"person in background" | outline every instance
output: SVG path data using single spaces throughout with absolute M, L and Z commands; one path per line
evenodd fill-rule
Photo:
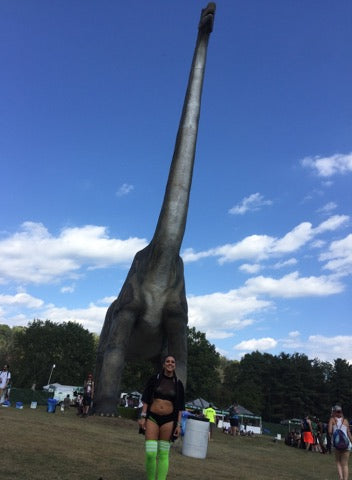
M 75 402 L 77 409 L 77 415 L 82 415 L 83 413 L 83 395 L 80 393 L 79 393 L 76 398 L 76 402 Z
M 89 374 L 87 380 L 85 380 L 84 384 L 83 405 L 83 412 L 81 416 L 83 417 L 87 417 L 89 413 L 90 408 L 92 404 L 94 396 L 94 382 L 92 374 Z
M 9 365 L 5 364 L 2 371 L 0 373 L 0 405 L 4 403 L 8 398 L 7 390 L 10 382 L 11 376 L 11 374 L 9 370 Z
M 164 358 L 162 372 L 152 376 L 148 381 L 142 396 L 143 405 L 139 421 L 140 428 L 145 434 L 146 464 L 147 480 L 155 480 L 157 470 L 157 480 L 166 480 L 169 466 L 169 459 L 170 441 L 179 437 L 181 433 L 181 429 L 182 411 L 185 410 L 184 397 L 184 388 L 182 383 L 177 377 L 175 372 L 176 366 L 175 356 L 169 355 Z
M 230 427 L 231 425 L 230 435 L 235 436 L 239 435 L 239 418 L 238 413 L 237 406 L 231 406 L 230 411 Z
M 209 421 L 210 428 L 209 429 L 209 439 L 212 439 L 213 437 L 213 429 L 215 425 L 216 421 L 216 412 L 213 407 L 211 403 L 210 402 L 208 408 L 203 411 L 205 418 L 207 418 Z
M 312 451 L 315 452 L 321 453 L 321 448 L 319 442 L 318 436 L 319 432 L 318 420 L 316 417 L 312 417 L 311 421 L 311 425 L 313 437 L 313 440 Z
M 302 423 L 303 437 L 303 441 L 305 445 L 305 449 L 308 451 L 308 450 L 312 450 L 312 447 L 314 443 L 314 440 L 311 421 L 308 415 L 306 415 L 303 420 Z
M 63 401 L 64 411 L 65 411 L 69 410 L 71 402 L 70 396 L 68 393 L 67 395 L 64 399 Z
M 332 439 L 332 437 L 336 429 L 341 429 L 348 438 L 351 443 L 352 441 L 352 436 L 349 427 L 349 423 L 347 419 L 343 417 L 342 409 L 340 405 L 335 405 L 332 410 L 332 415 L 329 421 L 328 428 L 328 433 Z M 339 476 L 339 480 L 348 480 L 349 473 L 348 466 L 349 459 L 350 453 L 349 448 L 343 450 L 335 449 L 335 459 Z

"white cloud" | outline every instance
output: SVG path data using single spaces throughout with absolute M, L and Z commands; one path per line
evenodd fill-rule
M 87 307 L 75 308 L 58 307 L 53 304 L 47 304 L 42 300 L 25 293 L 19 293 L 14 295 L 0 295 L 0 323 L 6 324 L 12 326 L 25 326 L 36 318 L 44 320 L 48 319 L 55 323 L 60 323 L 70 321 L 82 324 L 86 328 L 91 331 L 99 334 L 103 325 L 105 316 L 108 306 L 117 297 L 106 297 L 99 300 L 95 303 L 91 302 Z
M 345 215 L 334 215 L 325 221 L 321 223 L 318 227 L 314 229 L 314 233 L 317 234 L 323 233 L 329 231 L 334 231 L 349 222 L 349 216 Z
M 330 177 L 336 174 L 346 174 L 352 172 L 352 153 L 347 154 L 336 154 L 329 157 L 322 157 L 318 156 L 312 157 L 307 157 L 301 160 L 301 164 L 305 167 L 309 167 L 316 171 L 319 176 L 324 177 Z
M 271 337 L 260 338 L 258 339 L 254 338 L 242 341 L 233 347 L 234 350 L 241 351 L 241 356 L 246 353 L 250 353 L 254 351 L 266 351 L 275 349 L 289 353 L 299 353 L 303 352 L 311 359 L 317 358 L 322 361 L 326 361 L 331 363 L 338 358 L 342 358 L 352 363 L 352 336 L 346 335 L 340 335 L 331 337 L 327 337 L 322 335 L 310 335 L 307 339 L 303 339 L 299 331 L 291 331 L 285 339 L 275 339 Z
M 321 249 L 325 244 L 326 246 L 326 241 L 319 239 L 318 240 L 312 241 L 310 245 L 311 248 Z
M 8 307 L 20 307 L 30 309 L 35 309 L 40 308 L 45 303 L 40 299 L 23 292 L 12 295 L 0 295 L 0 305 Z
M 110 297 L 105 297 L 97 301 L 98 304 L 109 305 L 115 300 L 116 300 L 116 296 L 108 296 Z
M 338 358 L 343 358 L 352 363 L 352 336 L 339 335 L 334 337 L 328 337 L 321 335 L 310 335 L 306 347 L 308 352 L 307 355 L 311 358 L 319 358 L 319 360 L 332 362 L 334 360 Z
M 308 243 L 313 241 L 315 236 L 328 232 L 334 231 L 348 223 L 349 219 L 348 215 L 334 215 L 313 229 L 311 222 L 303 222 L 299 224 L 281 238 L 272 237 L 267 235 L 252 235 L 248 236 L 236 243 L 223 245 L 204 251 L 196 253 L 193 249 L 186 249 L 182 254 L 185 262 L 197 261 L 202 258 L 211 257 L 219 257 L 219 264 L 241 260 L 250 260 L 257 262 L 273 257 L 277 257 L 298 251 L 300 249 Z
M 317 277 L 313 276 L 307 277 L 300 277 L 298 272 L 293 272 L 278 279 L 268 277 L 260 276 L 252 278 L 246 281 L 243 291 L 256 295 L 268 295 L 272 297 L 287 298 L 325 296 L 340 293 L 344 290 L 344 286 L 335 277 L 323 276 Z
M 253 194 L 252 193 L 249 197 L 245 197 L 238 205 L 236 205 L 229 210 L 230 214 L 238 215 L 242 215 L 249 211 L 256 211 L 263 207 L 263 206 L 272 205 L 273 202 L 270 200 L 265 200 L 263 196 L 258 192 Z
M 130 184 L 124 183 L 124 184 L 120 186 L 120 187 L 116 193 L 117 196 L 119 197 L 127 195 L 132 191 L 134 190 L 134 186 Z
M 284 268 L 290 266 L 296 265 L 298 263 L 297 259 L 293 258 L 291 258 L 285 261 L 279 262 L 278 262 L 272 267 L 275 269 L 279 269 Z
M 258 299 L 255 295 L 251 295 L 247 293 L 242 293 L 236 290 L 232 290 L 226 293 L 216 293 L 200 296 L 191 296 L 188 298 L 189 316 L 189 324 L 202 331 L 211 331 L 222 332 L 232 330 L 239 330 L 252 324 L 255 321 L 250 317 L 261 311 L 273 307 L 270 301 Z
M 211 252 L 214 250 L 210 250 L 203 252 L 196 252 L 191 248 L 186 248 L 182 253 L 182 258 L 185 263 L 189 263 L 197 261 L 202 259 L 203 258 L 207 258 L 213 254 Z
M 0 277 L 3 283 L 10 280 L 18 282 L 39 284 L 58 281 L 62 278 L 68 278 L 77 279 L 82 273 L 82 268 L 102 268 L 118 264 L 124 265 L 129 264 L 137 251 L 145 247 L 147 243 L 145 239 L 131 238 L 124 240 L 109 238 L 106 227 L 89 225 L 81 227 L 64 228 L 57 237 L 51 235 L 42 223 L 25 222 L 19 232 L 0 241 Z
M 64 307 L 48 306 L 41 312 L 41 318 L 49 319 L 53 322 L 58 323 L 67 322 L 69 321 L 78 323 L 88 330 L 99 334 L 103 325 L 107 308 L 106 306 L 98 306 L 92 302 L 87 308 L 83 308 L 69 309 Z
M 75 285 L 67 285 L 69 286 L 64 286 L 60 289 L 61 293 L 73 293 L 75 290 Z
M 211 329 L 206 331 L 206 337 L 208 340 L 210 339 L 214 340 L 219 339 L 225 339 L 230 338 L 234 336 L 234 333 L 229 331 L 211 330 Z
M 212 249 L 209 253 L 220 257 L 219 260 L 220 264 L 222 263 L 245 259 L 254 260 L 262 260 L 268 257 L 272 249 L 275 242 L 275 238 L 265 235 L 251 235 L 234 244 L 228 244 Z
M 307 339 L 303 339 L 300 332 L 294 331 L 289 333 L 287 338 L 278 340 L 281 349 L 287 351 L 294 353 L 298 352 L 303 352 L 311 359 L 317 358 L 322 361 L 327 361 L 332 363 L 336 358 L 342 358 L 352 363 L 352 336 L 344 335 L 329 337 L 321 335 L 310 335 Z
M 320 255 L 319 259 L 323 261 L 329 260 L 328 261 L 323 268 L 343 275 L 352 273 L 352 234 L 350 234 L 344 238 L 340 240 L 333 241 L 329 247 L 328 251 Z
M 234 346 L 234 349 L 244 351 L 250 352 L 258 350 L 259 351 L 265 351 L 273 349 L 277 346 L 278 342 L 274 339 L 270 337 L 266 337 L 266 338 L 255 339 L 255 338 L 248 340 L 243 341 Z
M 294 338 L 295 338 L 300 336 L 300 332 L 296 330 L 297 331 L 293 331 L 289 332 L 289 337 Z
M 329 214 L 334 210 L 337 208 L 337 204 L 334 202 L 329 202 L 325 205 L 319 209 L 318 208 L 318 212 L 325 214 Z
M 273 245 L 273 252 L 284 253 L 292 252 L 297 250 L 308 242 L 313 236 L 312 225 L 308 222 L 303 222 L 297 226 L 283 237 L 277 240 Z
M 259 270 L 260 272 L 261 266 L 258 264 L 244 264 L 240 266 L 239 269 L 240 270 L 247 273 L 253 274 L 258 272 Z

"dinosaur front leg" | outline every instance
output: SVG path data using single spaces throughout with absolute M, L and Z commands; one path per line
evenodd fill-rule
M 105 346 L 104 351 L 100 353 L 99 369 L 97 373 L 96 391 L 94 398 L 95 412 L 101 414 L 108 415 L 115 414 L 119 400 L 119 393 L 121 380 L 131 336 L 132 331 L 135 321 L 135 313 L 131 310 L 120 310 L 117 312 L 112 312 L 113 317 L 110 330 L 108 334 L 108 338 L 104 340 Z

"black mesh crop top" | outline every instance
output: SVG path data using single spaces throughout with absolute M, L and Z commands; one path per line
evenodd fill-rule
M 173 377 L 168 377 L 163 374 L 159 384 L 154 391 L 154 398 L 159 399 L 168 400 L 172 402 L 174 402 L 176 397 L 176 387 L 175 382 Z

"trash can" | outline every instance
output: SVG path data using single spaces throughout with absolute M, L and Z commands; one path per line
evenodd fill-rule
M 57 400 L 52 398 L 50 398 L 48 399 L 47 412 L 50 413 L 55 413 L 56 409 Z
M 182 453 L 183 455 L 195 458 L 199 458 L 203 459 L 206 458 L 208 442 L 209 430 L 209 420 L 204 418 L 200 418 L 193 416 L 188 416 L 186 423 L 187 425 L 185 430 L 185 434 L 183 438 Z

